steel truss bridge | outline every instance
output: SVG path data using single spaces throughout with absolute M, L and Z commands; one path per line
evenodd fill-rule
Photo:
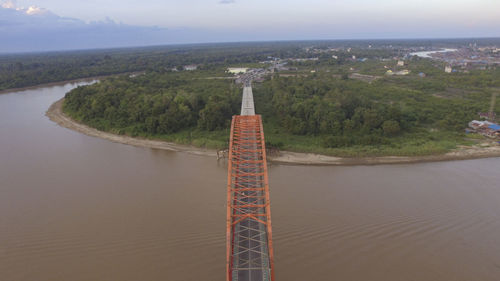
M 266 157 L 265 141 L 261 116 L 255 115 L 252 91 L 251 85 L 246 85 L 243 91 L 243 97 L 241 115 L 233 116 L 232 120 L 228 158 L 227 216 L 227 250 L 226 281 L 274 281 L 274 269 L 272 235 L 268 176 Z

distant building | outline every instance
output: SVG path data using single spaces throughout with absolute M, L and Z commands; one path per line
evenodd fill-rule
M 500 137 L 500 125 L 487 121 L 482 121 L 474 120 L 469 123 L 469 127 L 473 129 L 476 132 L 485 136 L 494 138 L 496 137 Z
M 184 70 L 188 71 L 192 71 L 197 70 L 197 67 L 199 66 L 195 65 L 186 65 L 185 67 L 184 65 Z
M 493 123 L 486 121 L 482 121 L 474 120 L 468 123 L 469 127 L 473 129 L 477 129 L 483 127 L 488 127 L 488 126 L 493 124 Z
M 396 75 L 407 75 L 411 72 L 408 70 L 402 70 L 397 72 L 393 73 Z
M 226 70 L 230 73 L 235 74 L 246 73 L 248 70 L 248 68 L 229 68 Z
M 404 66 L 405 65 L 404 61 L 400 60 L 397 62 L 398 67 L 399 66 Z
M 317 57 L 313 58 L 292 58 L 288 60 L 292 61 L 299 62 L 314 61 L 318 61 L 320 59 Z
M 393 72 L 395 71 L 389 70 L 386 73 L 386 75 L 395 75 L 402 76 L 407 75 L 411 72 L 408 70 L 404 70 Z
M 480 112 L 479 114 L 480 118 L 489 118 L 489 113 L 487 112 Z
M 422 72 L 421 71 L 418 75 L 422 78 L 425 78 L 426 76 L 426 74 Z
M 480 112 L 479 114 L 480 118 L 484 118 L 488 120 L 495 120 L 496 118 L 496 113 L 494 112 Z
M 446 74 L 447 73 L 451 73 L 452 71 L 452 70 L 451 66 L 446 66 L 445 69 Z

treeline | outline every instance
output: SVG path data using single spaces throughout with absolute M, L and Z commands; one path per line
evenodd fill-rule
M 165 73 L 152 72 L 133 78 L 125 76 L 121 77 L 110 78 L 96 84 L 77 88 L 68 93 L 65 98 L 64 110 L 73 117 L 100 130 L 111 131 L 121 134 L 140 135 L 158 135 L 174 133 L 187 128 L 210 131 L 223 129 L 229 127 L 231 120 L 231 116 L 239 112 L 241 100 L 240 90 L 231 86 L 232 81 L 222 80 L 199 79 L 195 73 Z
M 416 57 L 406 61 L 405 69 L 412 70 L 408 76 L 384 76 L 388 68 L 396 68 L 396 60 L 381 60 L 376 58 L 388 53 L 370 50 L 363 54 L 372 59 L 362 62 L 348 59 L 347 51 L 341 51 L 342 58 L 333 64 L 331 58 L 321 55 L 319 60 L 295 64 L 297 68 L 268 77 L 263 83 L 254 83 L 254 93 L 257 113 L 264 115 L 267 145 L 298 151 L 322 153 L 345 156 L 388 155 L 419 155 L 441 153 L 465 143 L 463 130 L 471 120 L 477 118 L 477 113 L 488 109 L 492 91 L 499 90 L 500 69 L 465 73 L 443 73 L 443 63 Z M 256 44 L 210 47 L 201 46 L 182 48 L 170 55 L 158 56 L 162 51 L 145 53 L 150 58 L 145 74 L 132 78 L 126 76 L 106 79 L 98 84 L 78 88 L 67 94 L 64 109 L 71 116 L 98 129 L 135 136 L 158 137 L 167 140 L 204 146 L 211 141 L 211 146 L 221 148 L 226 145 L 231 116 L 240 112 L 241 88 L 229 79 L 211 79 L 215 77 L 228 76 L 224 71 L 228 65 L 257 65 L 257 61 L 269 59 L 268 56 L 297 57 L 311 56 L 301 44 L 269 45 Z M 197 71 L 171 71 L 171 68 L 192 63 L 200 63 Z M 353 79 L 352 73 L 374 75 L 370 82 Z M 419 76 L 420 72 L 426 73 L 425 77 Z
M 427 83 L 435 83 L 445 90 L 448 84 L 433 79 L 421 80 L 383 78 L 371 83 L 339 77 L 325 72 L 295 77 L 281 77 L 277 74 L 260 84 L 253 84 L 257 113 L 263 114 L 269 146 L 292 147 L 285 136 L 296 136 L 301 138 L 300 147 L 319 146 L 323 148 L 370 147 L 392 147 L 402 138 L 417 133 L 422 144 L 436 139 L 432 131 L 461 132 L 489 102 L 489 92 L 472 92 L 462 96 L 444 97 L 429 89 L 420 89 Z M 67 94 L 64 109 L 72 117 L 98 129 L 123 134 L 149 136 L 161 136 L 185 132 L 190 132 L 179 137 L 184 143 L 193 131 L 203 138 L 211 138 L 205 133 L 226 131 L 229 126 L 232 115 L 239 114 L 241 99 L 241 88 L 229 79 L 209 79 L 213 77 L 225 75 L 222 70 L 199 70 L 179 72 L 151 72 L 132 78 L 125 76 L 110 78 L 94 85 L 77 88 Z M 217 135 L 227 137 L 227 133 Z M 272 141 L 279 138 L 278 143 Z
M 213 69 L 221 65 L 225 65 L 257 62 L 268 59 L 268 57 L 283 57 L 304 56 L 303 42 L 291 43 L 270 43 L 250 43 L 208 44 L 154 47 L 100 50 L 57 52 L 28 54 L 0 55 L 0 90 L 30 86 L 47 83 L 89 77 L 141 71 L 161 71 L 166 69 L 181 68 L 185 65 L 194 64 L 200 64 L 203 69 Z
M 222 65 L 255 63 L 275 56 L 284 59 L 291 58 L 300 58 L 317 57 L 321 59 L 315 62 L 293 63 L 295 65 L 329 66 L 343 64 L 353 55 L 359 58 L 383 58 L 401 55 L 398 50 L 416 46 L 435 47 L 463 46 L 473 42 L 479 45 L 490 45 L 498 43 L 499 39 L 487 39 L 414 40 L 351 40 L 317 41 L 261 42 L 207 44 L 166 46 L 95 50 L 0 55 L 0 90 L 30 86 L 52 82 L 129 72 L 146 71 L 158 71 L 190 64 L 199 64 L 204 68 L 209 69 Z M 352 48 L 350 52 L 339 51 L 334 53 L 339 59 L 332 59 L 331 53 L 315 54 L 305 51 L 310 47 L 322 49 L 331 48 L 347 49 Z
M 281 132 L 294 135 L 311 136 L 321 139 L 323 147 L 342 147 L 360 145 L 387 145 L 391 143 L 391 138 L 421 129 L 425 130 L 430 129 L 459 132 L 465 128 L 468 122 L 473 119 L 484 104 L 481 100 L 475 100 L 463 98 L 446 99 L 425 92 L 394 86 L 390 82 L 382 80 L 370 83 L 349 79 L 344 79 L 325 74 L 321 75 L 314 74 L 307 77 L 282 77 L 276 76 L 257 87 L 254 91 L 257 109 L 265 115 L 264 120 L 270 120 L 276 123 L 273 127 L 280 128 Z

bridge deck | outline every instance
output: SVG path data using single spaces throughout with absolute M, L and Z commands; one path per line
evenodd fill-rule
M 253 96 L 252 87 L 248 86 L 245 86 L 243 90 L 242 104 L 241 109 L 241 115 L 246 116 L 250 115 L 255 115 L 254 103 Z
M 245 116 L 233 116 L 231 131 L 231 137 L 228 162 L 227 229 L 227 281 L 261 281 L 274 280 L 273 253 L 269 191 L 264 134 L 260 115 L 249 115 Z

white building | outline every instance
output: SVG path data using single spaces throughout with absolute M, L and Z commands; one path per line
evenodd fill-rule
M 184 70 L 188 71 L 192 71 L 197 70 L 197 65 L 186 65 L 185 67 L 184 65 Z
M 451 66 L 446 66 L 445 69 L 446 74 L 447 73 L 451 73 L 452 71 L 452 70 Z
M 246 73 L 248 70 L 248 68 L 229 68 L 226 70 L 230 73 L 235 74 Z

